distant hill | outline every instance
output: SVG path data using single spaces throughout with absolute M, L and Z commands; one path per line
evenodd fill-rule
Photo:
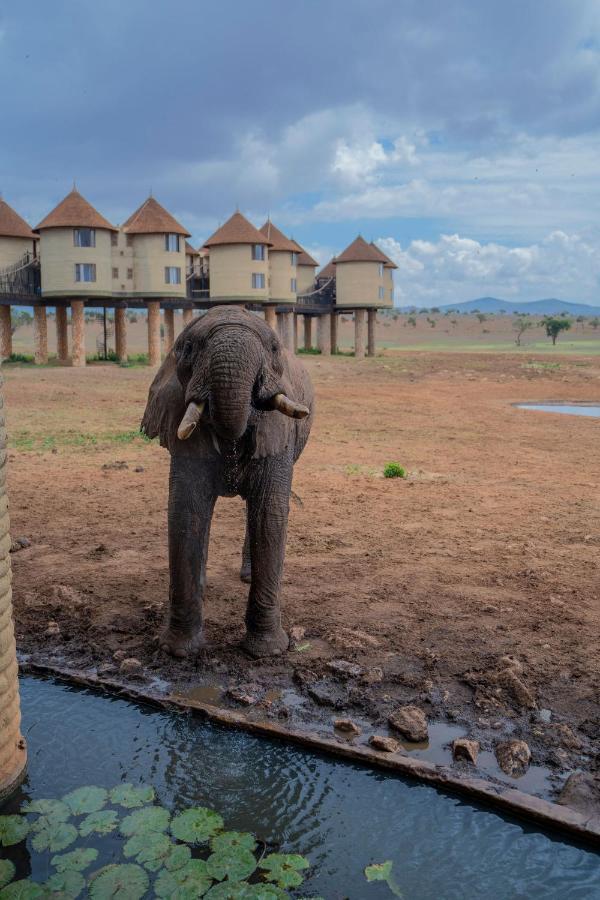
M 564 313 L 574 316 L 600 316 L 600 308 L 581 303 L 565 301 L 551 298 L 525 302 L 514 300 L 506 300 L 490 297 L 481 297 L 473 300 L 451 304 L 437 305 L 441 312 L 449 310 L 456 310 L 462 313 L 468 313 L 479 312 L 493 314 L 499 314 L 503 312 L 509 314 L 516 312 L 537 315 L 548 315 Z M 413 311 L 416 307 L 402 307 L 403 312 Z

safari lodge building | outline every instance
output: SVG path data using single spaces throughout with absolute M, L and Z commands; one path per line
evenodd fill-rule
M 48 362 L 46 308 L 56 308 L 57 357 L 62 364 L 86 365 L 85 308 L 114 308 L 115 353 L 119 361 L 127 361 L 127 308 L 148 310 L 148 363 L 156 367 L 175 340 L 175 310 L 182 310 L 184 325 L 199 311 L 221 304 L 237 304 L 263 314 L 291 353 L 298 349 L 298 319 L 303 316 L 303 345 L 308 351 L 313 345 L 312 324 L 316 320 L 316 346 L 324 355 L 337 350 L 337 317 L 341 312 L 355 316 L 355 356 L 375 355 L 376 309 L 393 306 L 393 263 L 379 248 L 359 237 L 317 274 L 318 263 L 296 242 L 285 235 L 269 220 L 258 230 L 238 210 L 196 251 L 188 241 L 190 234 L 152 195 L 120 226 L 113 225 L 74 188 L 33 230 L 6 202 L 0 199 L 0 349 L 3 359 L 12 354 L 11 305 L 34 307 L 35 363 Z M 164 347 L 161 347 L 161 317 L 164 324 Z

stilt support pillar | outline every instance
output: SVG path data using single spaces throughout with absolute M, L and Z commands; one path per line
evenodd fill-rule
M 331 355 L 331 333 L 330 314 L 321 314 L 317 320 L 317 346 L 322 355 Z
M 56 341 L 58 362 L 62 365 L 66 365 L 69 361 L 68 336 L 68 312 L 66 306 L 56 306 L 55 311 Z
M 84 301 L 80 300 L 71 301 L 72 341 L 72 366 L 77 367 L 86 366 L 85 331 Z
M 168 353 L 171 349 L 175 341 L 175 325 L 174 310 L 169 308 L 164 309 L 165 343 L 165 353 Z
M 303 327 L 304 351 L 310 351 L 312 347 L 312 317 L 308 315 L 303 315 Z
M 369 309 L 367 313 L 368 318 L 367 325 L 368 338 L 367 341 L 367 355 L 373 358 L 376 354 L 376 325 L 377 309 Z
M 160 301 L 146 301 L 148 320 L 148 353 L 149 365 L 152 367 L 159 367 L 161 363 L 161 347 L 160 314 Z
M 354 313 L 355 335 L 354 346 L 356 359 L 363 359 L 365 355 L 365 326 L 366 310 L 362 309 L 357 309 Z
M 34 306 L 34 320 L 33 324 L 34 336 L 34 360 L 36 365 L 40 365 L 47 364 L 48 360 L 47 318 L 45 306 Z
M 265 321 L 273 330 L 277 330 L 277 321 L 276 308 L 273 306 L 265 306 L 264 311 Z
M 10 305 L 2 305 L 0 308 L 0 355 L 2 359 L 6 359 L 11 356 L 13 351 L 12 344 L 12 333 L 11 310 Z
M 184 328 L 193 320 L 194 316 L 194 310 L 190 308 L 184 308 L 182 316 L 183 316 L 183 324 Z
M 332 354 L 336 354 L 338 350 L 338 314 L 334 311 L 330 316 L 330 349 Z
M 128 324 L 126 307 L 117 307 L 115 310 L 115 349 L 118 362 L 122 363 L 126 363 L 128 359 L 127 324 Z

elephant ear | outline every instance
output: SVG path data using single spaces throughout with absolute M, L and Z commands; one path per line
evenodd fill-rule
M 311 383 L 303 364 L 286 353 L 282 355 L 282 376 L 275 381 L 276 387 L 267 386 L 271 396 L 280 390 L 294 400 L 309 407 L 310 415 L 304 419 L 291 418 L 276 410 L 264 410 L 257 413 L 254 422 L 254 445 L 253 458 L 257 459 L 280 455 L 289 450 L 292 452 L 294 461 L 298 458 L 305 444 L 309 434 L 314 412 L 314 396 Z
M 185 400 L 183 388 L 177 376 L 176 359 L 172 350 L 166 357 L 150 386 L 147 404 L 141 423 L 141 431 L 151 438 L 159 437 L 161 446 L 166 447 L 172 453 L 178 440 L 177 435 L 177 429 L 185 410 Z

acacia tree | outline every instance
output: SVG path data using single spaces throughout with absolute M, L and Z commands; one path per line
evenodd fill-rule
M 516 345 L 521 347 L 521 338 L 525 331 L 532 328 L 534 324 L 532 321 L 524 317 L 519 317 L 513 324 L 513 328 L 516 332 Z
M 547 336 L 551 338 L 554 346 L 558 336 L 561 331 L 571 330 L 571 321 L 565 318 L 561 318 L 550 316 L 544 318 L 540 324 L 545 328 Z

